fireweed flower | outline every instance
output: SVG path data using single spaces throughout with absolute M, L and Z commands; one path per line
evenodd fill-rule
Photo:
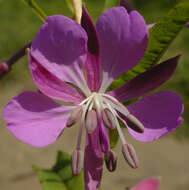
M 127 189 L 129 190 L 158 190 L 160 186 L 161 181 L 161 177 L 152 177 L 147 179 L 146 179 L 142 181 L 134 187 L 132 188 Z
M 129 165 L 135 169 L 138 165 L 138 161 L 133 146 L 126 141 L 118 120 L 119 119 L 123 122 L 132 136 L 136 139 L 143 142 L 150 142 L 168 134 L 179 126 L 182 122 L 183 103 L 178 95 L 172 92 L 166 91 L 161 91 L 145 97 L 129 106 L 125 106 L 121 103 L 143 95 L 159 86 L 169 79 L 175 70 L 177 65 L 178 57 L 173 58 L 160 64 L 141 74 L 121 87 L 109 92 L 107 90 L 111 83 L 118 77 L 125 72 L 133 68 L 140 60 L 143 56 L 148 43 L 148 31 L 147 26 L 143 18 L 136 10 L 127 10 L 121 6 L 109 9 L 100 17 L 95 27 L 87 11 L 83 7 L 81 25 L 71 19 L 61 15 L 49 16 L 32 43 L 29 55 L 29 67 L 34 81 L 38 88 L 43 93 L 31 92 L 25 92 L 14 98 L 4 109 L 3 114 L 3 118 L 8 122 L 7 127 L 16 137 L 28 144 L 39 147 L 46 146 L 56 141 L 58 137 L 62 134 L 63 130 L 72 126 L 76 123 L 80 123 L 76 148 L 72 156 L 72 169 L 74 174 L 78 174 L 82 168 L 83 162 L 83 157 L 81 149 L 81 140 L 84 127 L 87 131 L 84 158 L 84 167 L 85 185 L 86 189 L 94 190 L 98 188 L 101 179 L 104 154 L 107 167 L 111 172 L 115 170 L 117 158 L 114 152 L 110 150 L 108 131 L 113 129 L 117 129 L 122 143 L 122 152 Z M 51 99 L 61 100 L 70 104 L 66 106 L 57 104 Z

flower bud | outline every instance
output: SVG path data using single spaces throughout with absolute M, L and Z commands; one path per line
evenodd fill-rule
M 73 152 L 72 157 L 72 171 L 73 175 L 78 175 L 81 171 L 83 167 L 83 158 L 84 156 L 82 151 L 77 149 Z
M 98 122 L 97 115 L 96 111 L 92 109 L 93 110 L 90 110 L 87 112 L 86 121 L 85 123 L 86 129 L 89 134 L 94 133 L 92 132 L 96 129 Z
M 0 64 L 0 77 L 7 73 L 10 69 L 10 68 L 7 62 L 3 62 L 1 63 Z
M 106 168 L 111 172 L 115 171 L 115 170 L 117 166 L 117 157 L 115 153 L 116 152 L 111 151 L 105 154 L 105 158 Z
M 136 153 L 132 145 L 130 144 L 123 144 L 122 147 L 122 152 L 124 156 L 125 159 L 129 165 L 133 168 L 138 168 L 138 159 L 136 155 Z
M 74 125 L 81 117 L 82 111 L 83 111 L 82 106 L 78 106 L 71 112 L 70 116 L 67 121 L 66 126 L 66 127 L 70 127 Z
M 112 113 L 109 109 L 106 108 L 102 110 L 102 119 L 105 126 L 111 130 L 115 129 L 116 127 L 116 125 L 114 117 Z

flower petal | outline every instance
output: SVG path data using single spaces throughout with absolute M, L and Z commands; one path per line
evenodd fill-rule
M 134 67 L 140 60 L 143 56 L 147 46 L 148 40 L 148 30 L 145 22 L 142 16 L 138 12 L 134 10 L 128 13 L 124 7 L 114 7 L 105 12 L 100 18 L 97 23 L 96 27 L 97 31 L 100 41 L 100 49 L 102 65 L 103 73 L 103 81 L 101 89 L 103 92 L 112 81 L 123 73 Z
M 31 145 L 39 147 L 46 146 L 54 142 L 60 136 L 64 129 L 66 124 L 67 119 L 69 116 L 69 112 L 74 108 L 70 106 L 62 106 L 52 101 L 51 99 L 44 95 L 36 92 L 26 92 L 21 94 L 16 97 L 4 108 L 3 113 L 3 119 L 8 122 L 7 127 L 16 137 L 22 141 Z
M 36 59 L 31 56 L 30 57 L 30 68 L 32 72 L 33 80 L 34 78 L 35 83 L 40 90 L 42 92 L 46 95 L 50 97 L 55 99 L 60 100 L 67 102 L 78 104 L 79 103 L 84 99 L 85 95 L 81 92 L 75 88 L 72 87 L 66 83 L 62 81 L 50 72 L 43 67 Z
M 144 133 L 138 133 L 129 128 L 128 129 L 131 135 L 136 139 L 143 142 L 150 142 L 155 140 L 170 133 L 176 129 L 176 128 L 182 124 L 183 120 L 181 116 L 183 112 L 184 106 L 180 97 L 175 93 L 168 91 L 160 91 L 160 92 L 147 96 L 140 100 L 128 106 L 127 107 L 130 112 L 138 119 L 142 122 L 145 128 L 144 129 Z
M 109 94 L 115 97 L 120 101 L 122 102 L 126 102 L 127 101 L 143 95 L 158 87 L 164 83 L 168 80 L 169 80 L 175 71 L 178 64 L 178 60 L 180 56 L 176 56 L 176 57 L 169 59 L 153 67 L 145 72 L 141 74 L 140 74 L 131 80 L 121 87 L 113 91 L 109 92 Z
M 62 81 L 50 72 L 47 70 L 31 56 L 30 57 L 30 68 L 32 72 L 33 80 L 34 78 L 35 83 L 40 90 L 42 92 L 46 95 L 52 98 L 59 100 L 76 104 L 80 103 L 85 97 L 85 95 L 81 92 L 75 88 L 72 87 L 66 83 Z
M 87 135 L 86 140 L 85 151 L 84 164 L 85 190 L 97 190 L 100 184 L 102 175 L 103 165 L 103 155 L 101 149 L 99 137 L 99 127 L 97 127 L 93 133 Z
M 93 91 L 98 91 L 100 87 L 101 81 L 100 61 L 99 58 L 99 42 L 96 30 L 92 20 L 85 7 L 83 7 L 81 23 L 82 27 L 84 28 L 87 33 L 88 37 L 88 53 L 87 60 L 85 65 L 86 69 L 87 79 L 88 85 L 92 92 Z
M 130 189 L 133 190 L 158 190 L 160 186 L 161 181 L 161 177 L 151 177 L 153 178 L 149 178 L 142 181 L 136 186 Z
M 41 28 L 38 34 L 32 43 L 31 49 L 30 53 L 43 67 L 54 75 L 61 80 L 65 82 L 69 82 L 79 87 L 83 90 L 87 90 L 87 85 L 83 75 L 83 67 L 86 60 L 87 52 L 87 39 L 88 41 L 87 35 L 84 29 L 77 23 L 71 19 L 61 15 L 48 16 L 45 24 Z

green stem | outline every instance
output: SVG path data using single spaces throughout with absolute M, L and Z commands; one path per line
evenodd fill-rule
M 30 7 L 31 7 L 34 12 L 42 21 L 43 22 L 45 22 L 47 15 L 45 13 L 39 6 L 35 1 L 36 0 L 22 0 Z

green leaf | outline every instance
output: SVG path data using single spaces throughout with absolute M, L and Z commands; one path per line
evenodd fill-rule
M 67 6 L 72 14 L 74 14 L 74 10 L 72 2 L 72 0 L 65 0 Z
M 49 181 L 57 181 L 61 182 L 61 180 L 60 176 L 51 170 L 44 169 L 40 169 L 40 172 L 39 170 L 38 175 L 40 182 Z
M 64 183 L 53 181 L 46 181 L 42 184 L 43 190 L 68 190 L 68 189 Z
M 22 0 L 30 7 L 31 7 L 34 12 L 42 21 L 43 22 L 45 22 L 47 15 L 45 13 L 35 1 L 36 0 Z
M 39 180 L 43 187 L 43 190 L 76 190 L 74 189 L 84 190 L 84 181 L 83 170 L 79 175 L 75 176 L 72 174 L 71 163 L 71 157 L 68 153 L 64 152 L 58 151 L 55 165 L 51 168 L 53 169 L 40 169 L 39 167 L 35 166 L 33 166 L 34 172 L 35 170 L 38 174 Z
M 69 165 L 70 163 L 71 156 L 67 153 L 66 152 L 58 151 L 55 166 L 54 164 L 53 170 L 58 171 L 58 170 L 63 168 Z
M 115 87 L 119 87 L 129 80 L 130 80 L 139 74 L 145 71 L 154 65 L 157 64 L 164 54 L 172 42 L 183 28 L 189 19 L 189 2 L 183 2 L 185 3 L 180 3 L 173 8 L 173 9 L 169 11 L 167 15 L 158 22 L 157 23 L 150 31 L 149 42 L 147 50 L 144 56 L 138 65 L 133 69 L 132 70 L 125 73 L 117 80 L 111 85 L 110 89 L 114 89 Z
M 80 175 L 74 176 L 69 180 L 65 182 L 67 186 L 69 189 L 70 190 L 77 190 L 75 189 L 79 190 L 83 190 L 85 189 L 84 186 L 84 172 L 81 172 Z
M 119 139 L 119 135 L 117 129 L 113 129 L 115 130 L 109 130 L 109 134 L 110 144 L 111 149 L 115 147 L 117 144 Z

